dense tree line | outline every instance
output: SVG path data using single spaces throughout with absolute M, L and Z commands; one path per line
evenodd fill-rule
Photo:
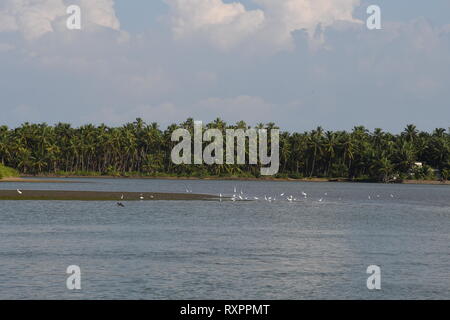
M 62 123 L 51 126 L 45 124 L 32 124 L 26 123 L 15 129 L 10 129 L 6 126 L 0 126 L 0 160 L 2 164 L 14 168 L 25 174 L 128 175 L 144 175 L 161 176 L 166 175 L 189 176 L 224 176 L 257 177 L 260 171 L 259 166 L 245 165 L 174 165 L 171 160 L 171 151 L 176 142 L 171 142 L 171 133 L 179 127 L 193 131 L 193 118 L 183 123 L 170 125 L 166 130 L 161 130 L 157 123 L 146 124 L 141 118 L 132 123 L 128 123 L 120 127 L 85 125 L 74 129 L 70 124 Z M 280 177 L 305 178 L 314 177 L 361 179 L 371 179 L 381 181 L 410 178 L 427 179 L 437 178 L 436 171 L 444 180 L 448 178 L 450 166 L 450 135 L 445 129 L 439 128 L 430 133 L 418 131 L 414 125 L 408 125 L 401 134 L 391 134 L 379 129 L 370 132 L 362 126 L 356 127 L 350 132 L 344 131 L 324 131 L 321 127 L 309 132 L 298 133 L 280 132 Z M 247 123 L 241 121 L 231 126 L 219 119 L 206 125 L 207 128 L 217 128 L 223 131 L 228 128 L 248 129 Z M 260 124 L 255 128 L 276 128 L 274 123 Z M 423 162 L 423 167 L 417 166 L 415 162 Z

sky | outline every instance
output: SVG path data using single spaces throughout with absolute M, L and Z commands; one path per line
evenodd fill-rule
M 207 123 L 218 117 L 230 123 L 243 120 L 252 125 L 274 121 L 282 130 L 303 132 L 321 126 L 327 130 L 349 130 L 358 125 L 363 125 L 370 129 L 379 128 L 396 133 L 412 122 L 421 130 L 450 127 L 450 0 L 421 1 L 417 0 L 236 0 L 0 0 L 0 125 L 17 126 L 25 122 L 69 122 L 76 126 L 89 123 L 119 126 L 141 116 L 147 123 L 158 122 L 163 128 L 172 123 L 179 123 L 190 117 Z M 368 5 L 378 5 L 381 9 L 382 30 L 369 30 L 366 25 Z M 66 8 L 74 4 L 81 7 L 81 30 L 68 30 Z

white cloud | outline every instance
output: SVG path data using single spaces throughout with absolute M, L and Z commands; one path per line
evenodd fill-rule
M 360 22 L 353 18 L 353 10 L 360 4 L 360 0 L 253 0 L 263 9 L 247 10 L 240 2 L 225 3 L 221 0 L 166 0 L 171 8 L 171 20 L 173 32 L 177 38 L 184 38 L 196 35 L 203 36 L 214 45 L 224 49 L 229 49 L 254 36 L 264 42 L 282 49 L 286 49 L 292 45 L 292 32 L 304 29 L 312 40 L 318 27 L 325 28 L 332 25 L 337 21 Z
M 82 11 L 85 15 L 85 21 L 104 27 L 110 28 L 116 30 L 120 30 L 120 23 L 115 13 L 114 4 L 114 0 L 80 0 L 80 6 Z
M 0 6 L 0 32 L 20 32 L 28 40 L 35 40 L 48 33 L 55 31 L 55 24 L 62 18 L 67 16 L 66 10 L 68 6 L 63 0 L 2 0 L 3 2 Z M 79 4 L 81 7 L 82 18 L 85 23 L 89 25 L 96 25 L 117 30 L 120 28 L 120 24 L 115 14 L 113 0 L 75 0 L 69 4 Z
M 357 22 L 353 17 L 353 11 L 359 4 L 361 0 L 280 0 L 276 1 L 270 0 L 254 0 L 258 3 L 263 6 L 268 14 L 268 19 L 277 20 L 272 23 L 278 23 L 285 27 L 287 31 L 291 32 L 297 30 L 305 29 L 312 35 L 319 24 L 325 27 L 332 25 L 337 21 Z
M 52 22 L 57 18 L 65 14 L 65 7 L 62 0 L 5 0 L 5 1 L 0 10 L 0 31 L 20 31 L 28 39 L 34 39 L 38 38 L 44 34 L 53 31 Z
M 190 37 L 199 34 L 206 37 L 211 43 L 223 49 L 227 49 L 238 44 L 244 39 L 260 29 L 264 19 L 264 13 L 260 10 L 247 11 L 241 3 L 225 3 L 221 0 L 166 0 L 171 9 L 171 21 L 174 34 L 178 38 Z
M 263 6 L 266 13 L 268 28 L 278 30 L 277 39 L 282 42 L 287 46 L 291 44 L 292 38 L 292 32 L 299 30 L 305 30 L 311 40 L 314 36 L 319 27 L 323 29 L 332 25 L 339 21 L 358 23 L 360 22 L 353 18 L 353 11 L 360 4 L 360 0 L 279 0 L 275 1 L 271 0 L 253 0 Z

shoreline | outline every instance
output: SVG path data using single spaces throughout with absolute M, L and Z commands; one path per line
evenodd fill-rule
M 63 179 L 66 177 L 38 177 L 34 178 L 30 177 L 13 177 L 9 178 L 4 178 L 0 179 L 0 183 L 52 183 L 89 183 L 85 181 L 74 181 L 54 180 L 48 180 L 51 179 Z M 77 177 L 81 179 L 83 177 Z
M 192 194 L 188 193 L 184 194 L 179 193 L 135 192 L 115 192 L 93 191 L 65 191 L 43 190 L 22 190 L 20 195 L 17 190 L 0 190 L 0 200 L 6 200 L 19 201 L 27 200 L 40 201 L 44 200 L 63 201 L 114 201 L 118 202 L 139 201 L 157 201 L 161 200 L 170 201 L 208 201 L 219 200 L 218 196 L 201 194 Z
M 383 184 L 382 182 L 366 181 L 356 181 L 343 178 L 304 178 L 300 179 L 288 178 L 263 177 L 259 178 L 231 177 L 188 177 L 164 176 L 158 177 L 148 176 L 150 177 L 142 176 L 132 176 L 128 177 L 120 176 L 89 176 L 67 175 L 43 175 L 39 176 L 25 175 L 21 175 L 23 176 L 0 179 L 0 183 L 16 182 L 23 183 L 88 183 L 85 181 L 76 181 L 52 180 L 53 179 L 66 179 L 70 178 L 75 179 L 140 179 L 163 180 L 178 180 L 182 181 L 195 180 L 218 181 L 268 181 L 291 182 L 334 182 L 357 183 L 372 183 Z M 386 184 L 406 184 L 429 185 L 450 185 L 450 181 L 424 180 L 402 180 L 402 181 Z

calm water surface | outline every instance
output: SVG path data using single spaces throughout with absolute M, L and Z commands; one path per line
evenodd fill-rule
M 121 209 L 111 202 L 0 201 L 0 299 L 326 299 L 450 299 L 450 188 L 445 186 L 278 182 L 192 181 L 146 180 L 75 179 L 78 183 L 0 183 L 0 189 L 81 190 L 154 192 L 185 192 L 186 186 L 195 193 L 232 194 L 235 188 L 249 196 L 278 198 L 275 202 L 258 201 L 244 202 L 131 202 Z M 66 289 L 66 267 L 77 264 L 82 269 L 82 291 L 75 292 Z M 379 265 L 382 272 L 382 291 L 369 291 L 366 286 L 368 265 Z M 279 201 L 281 192 L 299 198 L 298 202 Z M 301 196 L 302 190 L 308 194 L 307 200 Z

